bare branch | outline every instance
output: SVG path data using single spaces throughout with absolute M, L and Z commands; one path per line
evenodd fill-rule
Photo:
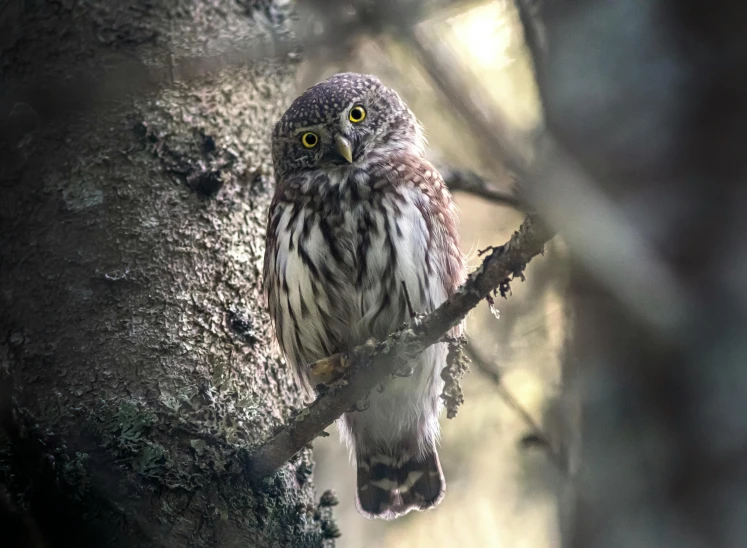
M 472 273 L 462 287 L 438 309 L 427 315 L 414 318 L 410 325 L 402 328 L 381 342 L 372 339 L 346 354 L 336 354 L 310 366 L 316 380 L 325 380 L 326 388 L 310 406 L 293 419 L 278 433 L 249 456 L 249 473 L 256 480 L 271 474 L 316 437 L 342 414 L 364 400 L 371 389 L 402 369 L 410 357 L 419 353 L 440 340 L 484 298 L 512 276 L 521 275 L 527 263 L 542 250 L 553 234 L 531 213 L 508 243 L 492 249 L 479 269 Z M 447 52 L 439 50 L 435 42 L 416 36 L 410 39 L 425 68 L 448 99 L 466 119 L 479 122 L 473 126 L 485 142 L 492 158 L 500 152 L 499 164 L 522 179 L 527 174 L 529 163 L 520 151 L 522 135 L 492 108 L 475 108 L 474 93 L 464 93 L 465 80 L 458 63 L 450 61 Z M 463 173 L 451 177 L 451 189 L 469 191 L 495 201 L 519 207 L 519 197 L 495 189 L 475 175 Z
M 529 413 L 508 390 L 503 383 L 501 373 L 495 368 L 488 364 L 489 361 L 476 350 L 473 345 L 468 345 L 465 352 L 478 370 L 493 381 L 499 389 L 500 396 L 505 402 L 510 407 L 514 410 L 530 429 L 534 435 L 546 445 L 550 446 L 549 438 L 545 435 L 541 428 Z
M 492 250 L 479 268 L 470 274 L 466 282 L 445 302 L 430 314 L 416 318 L 412 322 L 380 342 L 372 339 L 347 354 L 325 359 L 346 360 L 346 375 L 330 386 L 311 405 L 297 416 L 276 435 L 249 456 L 249 474 L 256 479 L 269 475 L 310 442 L 341 415 L 365 397 L 372 387 L 382 382 L 407 361 L 409 356 L 416 355 L 440 340 L 466 316 L 468 312 L 509 277 L 521 274 L 529 261 L 543 251 L 545 243 L 553 236 L 534 215 L 529 215 L 507 243 Z
M 493 382 L 495 385 L 500 386 L 502 382 L 502 376 L 499 369 L 490 365 L 489 364 L 489 360 L 482 355 L 471 343 L 468 343 L 465 348 L 465 353 L 477 370 L 483 375 Z M 537 429 L 533 423 L 528 423 L 533 430 Z
M 550 438 L 519 401 L 515 398 L 502 381 L 502 377 L 500 371 L 489 364 L 490 360 L 485 357 L 472 344 L 466 344 L 465 353 L 477 370 L 495 383 L 500 397 L 521 419 L 532 433 L 523 439 L 533 438 L 535 444 L 546 449 L 550 460 L 562 473 L 566 473 L 567 469 L 566 459 L 561 451 L 556 450 Z
M 499 190 L 492 184 L 473 171 L 469 170 L 456 169 L 445 167 L 440 167 L 439 171 L 443 177 L 446 184 L 451 192 L 463 192 L 477 196 L 496 204 L 509 206 L 521 210 L 525 210 L 525 206 L 519 197 L 516 192 Z

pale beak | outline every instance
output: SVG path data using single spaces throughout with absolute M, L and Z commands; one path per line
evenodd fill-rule
M 354 162 L 353 161 L 352 152 L 352 148 L 350 142 L 344 137 L 339 134 L 335 136 L 335 141 L 337 152 L 346 160 L 350 163 Z

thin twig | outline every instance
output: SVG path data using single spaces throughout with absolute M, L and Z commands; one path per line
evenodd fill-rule
M 564 474 L 567 468 L 562 453 L 555 449 L 549 437 L 531 415 L 506 387 L 502 380 L 502 375 L 498 369 L 489 365 L 489 360 L 482 355 L 472 344 L 467 344 L 464 351 L 476 369 L 495 383 L 499 396 L 521 419 L 525 423 L 532 435 L 542 447 L 546 448 L 551 461 Z
M 516 412 L 529 428 L 536 437 L 544 444 L 550 445 L 549 439 L 531 415 L 518 401 L 505 386 L 502 380 L 502 375 L 496 368 L 489 365 L 489 360 L 480 354 L 472 344 L 466 346 L 465 352 L 472 362 L 475 367 L 483 374 L 492 380 L 498 388 L 501 397 L 509 407 Z
M 470 274 L 466 282 L 447 301 L 428 315 L 416 317 L 408 327 L 402 328 L 380 343 L 372 339 L 346 354 L 346 376 L 331 386 L 277 434 L 249 456 L 249 473 L 253 478 L 258 479 L 271 474 L 357 402 L 363 399 L 372 388 L 382 382 L 405 362 L 439 340 L 453 328 L 490 292 L 496 289 L 506 278 L 521 273 L 531 259 L 542 252 L 545 244 L 552 236 L 535 215 L 529 215 L 507 243 L 491 251 L 479 268 Z M 326 359 L 343 359 L 339 354 Z
M 464 192 L 475 195 L 492 202 L 502 205 L 513 207 L 520 210 L 525 210 L 525 206 L 516 193 L 499 190 L 493 185 L 473 171 L 469 170 L 456 169 L 445 167 L 440 167 L 439 171 L 443 177 L 446 184 L 451 192 Z
M 488 360 L 483 357 L 471 343 L 467 343 L 464 350 L 465 354 L 469 358 L 476 369 L 485 376 L 495 383 L 495 385 L 501 385 L 502 381 L 502 376 L 500 370 L 487 364 Z

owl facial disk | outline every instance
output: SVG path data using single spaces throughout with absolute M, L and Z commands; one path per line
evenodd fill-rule
M 394 91 L 386 87 L 374 76 L 343 72 L 309 88 L 294 101 L 275 126 L 273 137 L 273 161 L 276 173 L 283 178 L 291 174 L 316 170 L 347 170 L 353 165 L 364 164 L 372 158 L 380 158 L 400 150 L 407 150 L 420 155 L 424 146 L 424 139 L 418 121 Z

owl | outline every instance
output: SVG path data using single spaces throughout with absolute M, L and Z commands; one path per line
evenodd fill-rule
M 422 126 L 398 95 L 373 76 L 344 72 L 310 88 L 296 99 L 274 127 L 272 145 L 276 187 L 268 218 L 264 267 L 264 293 L 278 343 L 304 390 L 310 391 L 307 366 L 318 359 L 349 350 L 372 337 L 381 340 L 410 319 L 410 304 L 416 313 L 428 313 L 444 302 L 463 280 L 465 265 L 458 241 L 455 206 L 439 172 L 424 158 L 425 141 Z M 367 518 L 393 519 L 414 509 L 423 510 L 437 505 L 444 496 L 445 482 L 436 449 L 443 382 L 440 374 L 446 363 L 447 347 L 440 342 L 410 360 L 411 376 L 393 378 L 370 392 L 360 410 L 346 412 L 338 421 L 339 429 L 350 450 L 357 472 L 357 508 Z M 451 333 L 460 335 L 461 325 Z

